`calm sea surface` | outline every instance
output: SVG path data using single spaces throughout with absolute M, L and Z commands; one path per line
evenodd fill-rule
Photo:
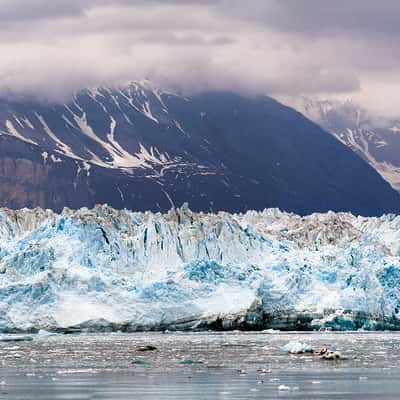
M 231 333 L 165 333 L 90 335 L 68 335 L 48 337 L 33 336 L 34 340 L 30 342 L 0 342 L 0 399 L 14 400 L 107 399 L 175 400 L 242 399 L 400 399 L 400 334 L 390 333 Z M 299 341 L 307 343 L 317 349 L 324 346 L 341 352 L 347 359 L 338 361 L 327 361 L 313 355 L 288 355 L 280 348 L 290 341 Z M 157 350 L 147 351 L 137 351 L 141 346 L 155 346 Z

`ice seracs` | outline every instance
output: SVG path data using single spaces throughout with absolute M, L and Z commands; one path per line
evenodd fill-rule
M 196 329 L 203 328 L 233 329 L 237 328 L 266 329 L 396 329 L 400 329 L 400 265 L 399 256 L 400 216 L 388 215 L 378 218 L 364 218 L 345 213 L 315 214 L 303 217 L 273 209 L 242 214 L 219 213 L 215 214 L 193 213 L 187 206 L 164 214 L 118 211 L 106 206 L 99 206 L 94 209 L 65 210 L 60 214 L 40 209 L 15 211 L 0 209 L 0 330 L 4 332 L 47 330 L 51 331 L 88 330 Z

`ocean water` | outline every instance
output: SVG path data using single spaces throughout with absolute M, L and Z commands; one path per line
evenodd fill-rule
M 380 333 L 279 333 L 275 332 L 249 333 L 230 332 L 226 333 L 158 333 L 87 335 L 33 336 L 34 340 L 27 342 L 0 342 L 0 399 L 14 400 L 105 399 L 177 399 L 193 400 L 226 399 L 400 399 L 400 334 L 384 332 Z M 336 361 L 322 360 L 319 356 L 307 354 L 291 355 L 284 352 L 281 348 L 290 341 L 302 341 L 317 349 L 324 347 L 339 351 L 346 359 Z M 144 346 L 155 346 L 154 350 L 142 351 Z

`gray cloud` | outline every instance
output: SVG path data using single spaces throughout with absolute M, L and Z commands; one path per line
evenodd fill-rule
M 287 32 L 293 32 L 309 34 L 355 33 L 359 32 L 369 35 L 376 33 L 400 33 L 400 27 L 398 21 L 400 13 L 400 3 L 396 0 L 386 0 L 382 2 L 370 0 L 338 0 L 332 1 L 310 0 L 252 0 L 249 5 L 244 6 L 241 0 L 223 0 L 217 3 L 224 11 L 236 16 L 240 19 L 249 19 L 262 25 L 272 27 L 277 30 Z
M 370 0 L 336 0 L 331 2 L 314 0 L 166 0 L 0 0 L 0 51 L 2 55 L 0 66 L 0 93 L 28 94 L 62 101 L 80 88 L 105 84 L 118 84 L 131 80 L 149 77 L 162 85 L 188 92 L 209 89 L 227 89 L 253 94 L 268 94 L 278 96 L 314 95 L 355 97 L 374 108 L 378 104 L 393 113 L 398 94 L 400 48 L 398 50 L 400 3 L 396 0 L 385 0 L 384 4 Z
M 69 1 L 57 0 L 50 1 L 46 0 L 36 0 L 32 1 L 18 0 L 0 0 L 0 20 L 3 22 L 28 21 L 34 19 L 42 19 L 58 17 L 73 16 L 82 15 L 86 7 L 90 6 L 90 1 L 82 0 L 84 1 L 74 0 Z

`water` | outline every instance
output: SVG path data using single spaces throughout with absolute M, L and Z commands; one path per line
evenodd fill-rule
M 242 399 L 400 399 L 400 334 L 390 333 L 233 333 L 187 333 L 161 334 L 157 333 L 94 335 L 69 335 L 50 337 L 36 337 L 30 342 L 0 342 L 0 399 L 14 400 L 105 399 L 183 400 Z M 322 360 L 316 355 L 287 355 L 281 349 L 282 345 L 295 340 L 305 341 L 317 349 L 324 346 L 341 352 L 348 360 L 332 361 Z M 156 346 L 157 350 L 141 352 L 137 348 L 148 345 Z

